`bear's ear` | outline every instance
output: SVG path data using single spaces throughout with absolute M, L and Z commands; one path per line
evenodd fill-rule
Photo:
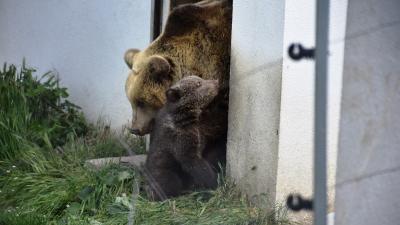
M 172 103 L 176 102 L 181 98 L 182 94 L 181 90 L 173 88 L 171 88 L 167 90 L 166 93 L 167 100 L 168 102 L 172 102 Z
M 149 58 L 148 67 L 148 71 L 150 78 L 154 81 L 158 83 L 161 83 L 166 80 L 170 80 L 172 78 L 170 74 L 171 69 L 171 65 L 169 61 L 165 58 L 161 56 L 154 55 Z
M 129 49 L 125 52 L 124 56 L 124 60 L 127 65 L 130 69 L 132 69 L 133 61 L 135 55 L 141 51 L 137 49 Z

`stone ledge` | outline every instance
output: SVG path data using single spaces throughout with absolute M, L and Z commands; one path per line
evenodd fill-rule
M 142 154 L 142 155 L 127 156 L 121 157 L 115 157 L 103 158 L 87 160 L 84 165 L 91 169 L 98 170 L 110 164 L 119 164 L 128 166 L 140 169 L 143 167 L 146 160 L 146 155 Z

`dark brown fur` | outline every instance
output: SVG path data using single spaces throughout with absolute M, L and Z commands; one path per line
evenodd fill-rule
M 214 80 L 204 80 L 198 77 L 190 76 L 183 79 L 173 86 L 167 92 L 167 103 L 160 111 L 155 120 L 155 125 L 151 135 L 151 140 L 149 153 L 145 166 L 146 176 L 149 183 L 148 192 L 153 199 L 158 200 L 163 200 L 167 198 L 181 194 L 183 190 L 201 188 L 213 188 L 217 186 L 217 175 L 218 163 L 224 161 L 226 148 L 225 137 L 220 136 L 226 134 L 226 126 L 222 126 L 217 124 L 225 124 L 226 114 L 220 112 L 219 106 L 215 99 L 218 94 L 218 83 Z

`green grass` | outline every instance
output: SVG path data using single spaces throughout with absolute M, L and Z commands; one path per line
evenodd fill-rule
M 41 225 L 46 224 L 46 219 L 47 218 L 32 214 L 19 214 L 8 212 L 4 212 L 0 214 L 0 225 Z
M 45 74 L 39 79 L 35 78 L 33 74 L 35 70 L 27 67 L 24 62 L 22 68 L 18 71 L 15 65 L 7 66 L 5 63 L 2 71 L 0 71 L 0 101 L 1 105 L 0 116 L 0 159 L 7 159 L 11 160 L 16 158 L 26 149 L 25 145 L 33 143 L 38 146 L 51 148 L 63 145 L 69 136 L 80 136 L 86 134 L 87 128 L 83 116 L 78 107 L 67 100 L 68 94 L 66 88 L 60 87 L 55 75 L 49 72 Z
M 265 224 L 290 224 L 285 218 L 285 211 L 280 209 L 268 212 L 251 205 L 244 197 L 239 194 L 230 182 L 222 181 L 218 189 L 213 191 L 196 192 L 162 202 L 150 202 L 141 190 L 143 183 L 140 173 L 130 168 L 119 165 L 109 165 L 97 172 L 84 167 L 85 160 L 95 158 L 126 155 L 126 151 L 120 143 L 120 139 L 129 144 L 137 153 L 144 152 L 144 140 L 113 132 L 107 124 L 99 122 L 94 125 L 88 124 L 77 106 L 67 101 L 68 91 L 59 85 L 58 81 L 54 75 L 47 73 L 39 79 L 34 76 L 35 71 L 24 64 L 19 70 L 14 66 L 4 66 L 0 74 L 0 225 L 40 225 L 44 224 L 65 225 L 111 225 L 128 224 L 128 216 L 132 215 L 134 224 L 154 225 L 193 224 L 236 224 L 260 225 Z

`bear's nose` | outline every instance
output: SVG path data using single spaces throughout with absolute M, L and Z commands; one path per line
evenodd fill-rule
M 130 133 L 137 135 L 141 135 L 141 133 L 139 129 L 133 128 L 131 128 L 129 129 Z

